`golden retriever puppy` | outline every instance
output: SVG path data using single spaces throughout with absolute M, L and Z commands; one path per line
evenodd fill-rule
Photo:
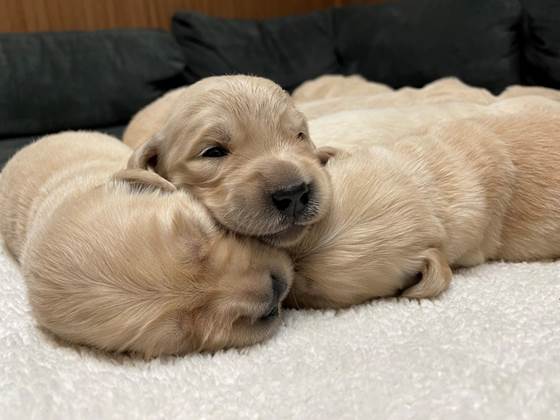
M 0 230 L 8 248 L 20 263 L 27 284 L 29 300 L 38 324 L 67 341 L 119 352 L 130 351 L 148 357 L 249 345 L 270 337 L 279 325 L 280 306 L 292 282 L 291 260 L 284 253 L 247 238 L 239 238 L 218 228 L 205 208 L 187 192 L 177 191 L 174 186 L 154 173 L 138 170 L 118 170 L 125 167 L 132 151 L 117 140 L 105 135 L 85 132 L 68 132 L 46 137 L 20 151 L 6 165 L 0 181 Z
M 457 78 L 443 78 L 426 85 L 421 89 L 406 87 L 398 90 L 372 94 L 365 92 L 359 95 L 349 90 L 349 94 L 331 98 L 327 97 L 323 98 L 317 97 L 314 101 L 298 102 L 298 109 L 310 120 L 343 111 L 348 111 L 361 109 L 386 108 L 399 108 L 418 105 L 437 104 L 443 105 L 447 103 L 469 103 L 481 105 L 489 105 L 498 99 L 485 89 L 472 87 L 463 83 Z M 372 83 L 363 81 L 364 84 Z
M 492 114 L 498 111 L 488 106 L 464 102 L 444 102 L 446 103 L 415 104 L 406 106 L 381 108 L 375 107 L 343 111 L 326 115 L 309 120 L 309 126 L 310 134 L 316 145 L 323 149 L 327 146 L 342 149 L 353 149 L 357 146 L 367 147 L 372 145 L 389 144 L 406 136 L 415 135 L 432 126 L 447 121 L 460 118 L 466 118 L 483 114 Z
M 500 100 L 505 99 L 518 97 L 525 96 L 535 96 L 542 97 L 557 101 L 560 101 L 560 91 L 556 89 L 549 88 L 538 86 L 530 86 L 512 85 L 505 89 L 498 97 Z
M 322 218 L 330 200 L 330 187 L 328 178 L 321 165 L 328 157 L 328 153 L 320 153 L 309 138 L 306 119 L 295 107 L 289 95 L 273 82 L 263 78 L 244 76 L 223 76 L 204 79 L 180 92 L 177 98 L 175 91 L 154 106 L 156 119 L 172 110 L 161 123 L 150 122 L 151 126 L 160 128 L 134 152 L 127 166 L 132 169 L 150 168 L 179 188 L 186 188 L 205 205 L 220 224 L 233 232 L 256 237 L 278 246 L 286 246 L 300 239 L 308 227 Z M 142 119 L 149 120 L 151 116 L 148 109 L 142 113 Z M 124 141 L 130 144 L 134 142 L 127 134 Z M 140 113 L 133 123 L 140 123 Z M 139 132 L 129 126 L 128 131 Z
M 301 307 L 344 307 L 378 297 L 400 295 L 415 298 L 433 297 L 447 288 L 452 275 L 451 268 L 476 265 L 488 260 L 525 261 L 560 257 L 560 121 L 560 104 L 542 98 L 528 97 L 496 103 L 499 112 L 446 121 L 389 144 L 343 152 L 328 161 L 326 166 L 333 183 L 333 201 L 325 218 L 311 228 L 303 240 L 289 250 L 294 257 L 296 277 L 289 299 L 291 305 Z M 339 127 L 340 136 L 346 134 L 350 127 Z
M 136 113 L 130 121 L 123 134 L 123 142 L 135 150 L 142 145 L 163 127 L 171 113 L 178 98 L 181 97 L 187 88 L 183 87 L 169 91 L 165 94 Z
M 349 96 L 366 95 L 370 96 L 394 91 L 388 86 L 380 83 L 370 82 L 361 76 L 356 74 L 351 76 L 333 75 L 325 75 L 306 82 L 293 91 L 292 97 L 297 104 L 318 100 L 336 98 Z

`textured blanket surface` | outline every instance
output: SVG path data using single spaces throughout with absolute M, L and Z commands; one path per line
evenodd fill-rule
M 267 342 L 241 351 L 232 350 L 210 355 L 201 355 L 145 361 L 110 357 L 88 349 L 65 346 L 37 329 L 31 315 L 23 280 L 17 266 L 2 249 L 0 258 L 0 418 L 17 419 L 190 418 L 392 419 L 560 419 L 560 263 L 490 264 L 456 273 L 450 289 L 436 300 L 419 302 L 394 299 L 376 301 L 344 311 L 288 311 L 280 333 Z

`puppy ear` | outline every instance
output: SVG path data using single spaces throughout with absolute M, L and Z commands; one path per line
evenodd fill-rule
M 129 159 L 127 166 L 128 169 L 146 169 L 149 167 L 154 167 L 157 165 L 157 161 L 161 144 L 163 140 L 163 136 L 158 133 L 153 136 L 145 143 L 133 152 L 133 153 Z
M 332 147 L 328 146 L 324 146 L 317 149 L 317 155 L 322 165 L 325 165 L 331 158 L 336 156 L 342 153 L 343 152 L 339 149 Z
M 118 172 L 113 176 L 113 180 L 124 182 L 130 185 L 133 189 L 142 191 L 145 190 L 161 190 L 167 192 L 173 192 L 177 190 L 173 184 L 157 174 L 148 170 L 138 169 L 126 169 Z
M 405 297 L 418 299 L 422 298 L 435 297 L 448 288 L 452 275 L 452 273 L 447 261 L 446 257 L 440 249 L 434 248 L 430 248 L 421 255 L 424 260 L 424 266 L 420 274 L 421 276 L 420 281 L 402 292 L 401 296 Z

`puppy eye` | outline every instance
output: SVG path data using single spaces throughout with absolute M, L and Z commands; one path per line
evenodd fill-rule
M 305 133 L 303 132 L 298 132 L 297 137 L 298 140 L 305 140 L 307 137 Z
M 229 152 L 226 148 L 219 146 L 214 146 L 208 148 L 204 150 L 201 154 L 202 157 L 212 158 L 216 158 L 223 157 L 229 154 Z

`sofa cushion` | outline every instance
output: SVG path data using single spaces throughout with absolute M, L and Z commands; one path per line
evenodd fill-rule
M 107 31 L 15 34 L 0 34 L 0 138 L 31 135 L 73 128 L 91 128 L 118 124 L 126 121 L 139 109 L 169 89 L 185 83 L 182 77 L 183 62 L 182 53 L 170 34 L 162 31 L 148 30 L 105 30 Z
M 179 12 L 173 17 L 172 32 L 183 49 L 186 65 L 187 82 L 193 83 L 201 78 L 214 75 L 244 73 L 270 78 L 287 90 L 292 90 L 305 81 L 323 74 L 338 72 L 339 68 L 335 54 L 330 13 L 325 11 L 299 16 L 295 16 L 259 21 L 216 18 L 193 12 Z
M 523 41 L 524 47 L 523 61 L 524 83 L 532 85 L 540 85 L 560 89 L 560 0 L 522 0 L 524 7 Z
M 337 48 L 344 74 L 359 73 L 369 79 L 396 87 L 409 85 L 418 87 L 443 76 L 457 76 L 467 83 L 485 87 L 495 92 L 499 92 L 508 85 L 520 82 L 519 56 L 517 40 L 517 31 L 521 17 L 521 6 L 519 0 L 405 0 L 372 6 L 351 6 L 334 9 L 334 28 Z

